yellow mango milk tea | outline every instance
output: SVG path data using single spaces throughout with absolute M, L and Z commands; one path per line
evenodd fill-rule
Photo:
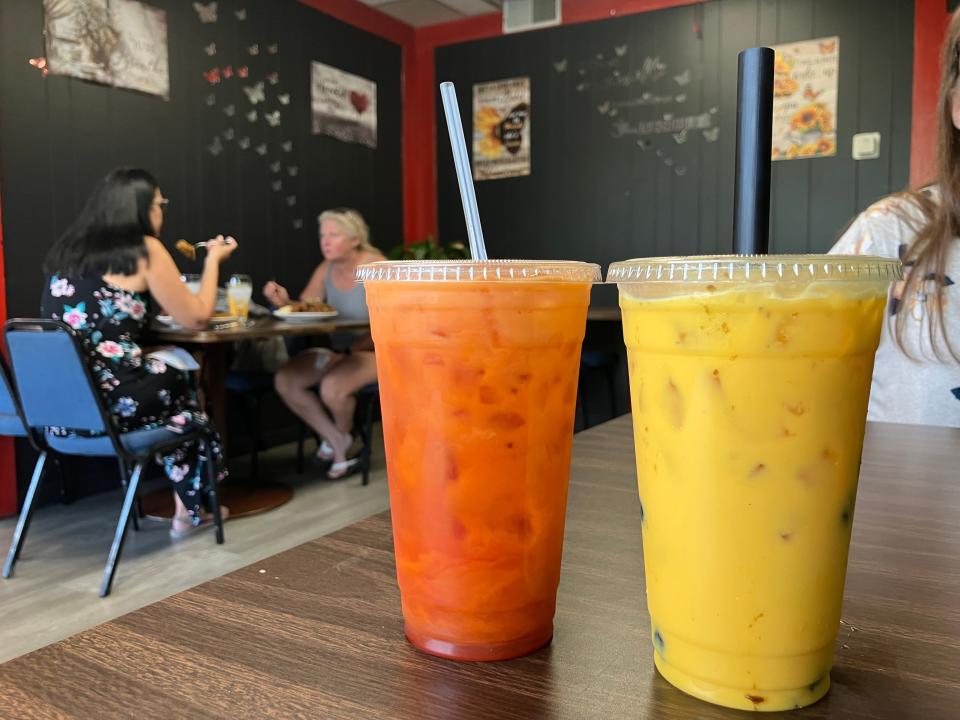
M 656 668 L 672 685 L 699 698 L 736 709 L 775 711 L 812 704 L 827 692 L 841 607 L 872 369 L 889 287 L 900 275 L 900 262 L 878 258 L 830 256 L 721 257 L 645 259 L 613 264 L 607 280 L 618 282 L 628 356 L 647 593 Z

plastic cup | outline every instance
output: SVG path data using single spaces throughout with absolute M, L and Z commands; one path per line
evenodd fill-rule
M 840 614 L 873 362 L 889 287 L 901 274 L 899 261 L 869 257 L 817 256 L 730 256 L 633 260 L 612 265 L 607 280 L 618 282 L 628 356 L 647 594 L 655 663 L 662 676 L 681 690 L 709 702 L 740 709 L 774 711 L 810 705 L 827 692 Z
M 359 267 L 357 278 L 365 284 L 378 370 L 397 571 L 406 636 L 413 645 L 428 653 L 458 660 L 500 660 L 527 654 L 550 642 L 560 570 L 580 353 L 592 284 L 600 278 L 598 266 L 573 261 L 386 261 Z
M 245 322 L 248 318 L 250 302 L 252 295 L 252 282 L 249 276 L 240 274 L 234 274 L 229 278 L 227 286 L 227 297 L 229 312 L 230 315 L 236 317 Z

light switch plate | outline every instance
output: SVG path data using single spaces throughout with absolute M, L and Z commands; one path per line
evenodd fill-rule
M 856 133 L 852 140 L 852 159 L 859 160 L 874 159 L 879 157 L 881 137 L 879 132 Z

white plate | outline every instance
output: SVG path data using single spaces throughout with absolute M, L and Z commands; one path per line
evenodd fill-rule
M 274 317 L 292 323 L 307 323 L 332 318 L 338 315 L 338 311 L 312 312 L 294 312 L 281 308 L 273 312 Z

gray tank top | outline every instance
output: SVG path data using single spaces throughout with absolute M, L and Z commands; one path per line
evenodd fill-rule
M 342 291 L 335 286 L 329 272 L 324 276 L 325 297 L 327 303 L 338 310 L 340 318 L 354 320 L 369 320 L 369 315 L 365 298 L 365 290 L 363 284 L 356 284 L 350 291 Z
M 334 284 L 328 271 L 324 278 L 325 301 L 338 310 L 340 319 L 349 320 L 369 320 L 369 315 L 365 298 L 365 290 L 363 284 L 357 284 L 349 291 L 340 290 Z M 358 331 L 340 330 L 329 335 L 332 348 L 338 352 L 342 352 L 348 347 L 361 335 L 367 331 Z

